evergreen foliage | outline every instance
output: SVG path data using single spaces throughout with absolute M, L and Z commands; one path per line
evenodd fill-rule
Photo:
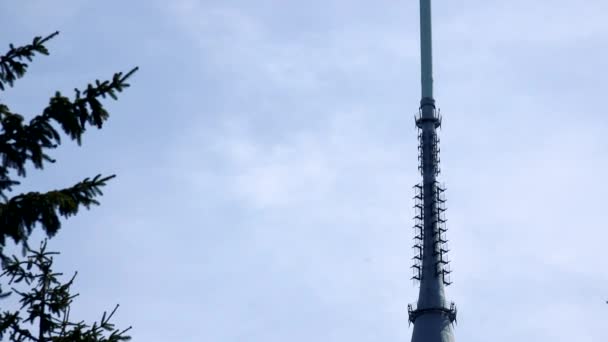
M 53 255 L 59 253 L 46 251 L 46 239 L 37 252 L 28 246 L 28 239 L 36 226 L 40 227 L 48 237 L 53 237 L 61 228 L 60 217 L 67 218 L 78 213 L 79 208 L 99 204 L 96 198 L 102 194 L 101 189 L 115 175 L 86 178 L 72 186 L 57 190 L 24 193 L 9 197 L 7 193 L 20 183 L 16 177 L 26 177 L 26 164 L 30 163 L 37 169 L 43 169 L 46 164 L 55 162 L 48 153 L 61 144 L 61 131 L 80 145 L 86 128 L 90 126 L 101 128 L 109 116 L 100 100 L 109 96 L 115 100 L 118 94 L 130 85 L 125 81 L 138 69 L 134 68 L 126 73 L 116 73 L 111 79 L 102 82 L 97 80 L 82 90 L 76 89 L 72 99 L 56 92 L 42 112 L 26 122 L 22 115 L 13 112 L 0 99 L 0 257 L 2 268 L 0 279 L 7 279 L 13 292 L 3 292 L 0 287 L 0 300 L 15 292 L 20 298 L 21 308 L 15 312 L 7 311 L 0 313 L 0 340 L 44 342 L 114 342 L 130 340 L 125 334 L 130 328 L 120 331 L 109 322 L 118 306 L 108 315 L 104 313 L 100 322 L 92 325 L 69 321 L 70 305 L 76 296 L 69 293 L 76 274 L 65 283 L 58 278 L 63 274 L 52 271 Z M 45 43 L 57 36 L 57 32 L 45 37 L 35 37 L 31 43 L 17 48 L 11 44 L 7 53 L 0 56 L 0 91 L 13 86 L 17 80 L 25 75 L 28 65 L 37 54 L 49 55 Z M 23 248 L 24 261 L 15 256 L 8 257 L 4 252 L 8 237 Z M 17 284 L 27 290 L 16 289 Z
M 29 253 L 25 261 L 20 260 L 15 256 L 5 259 L 3 265 L 4 271 L 0 276 L 8 279 L 8 285 L 26 285 L 28 290 L 22 292 L 13 286 L 11 290 L 20 297 L 21 309 L 28 308 L 25 316 L 19 311 L 6 311 L 0 314 L 0 341 L 7 336 L 11 342 L 112 342 L 127 341 L 132 339 L 124 334 L 132 327 L 122 330 L 116 329 L 110 320 L 119 306 L 117 305 L 110 314 L 104 313 L 99 323 L 95 322 L 91 326 L 82 322 L 70 322 L 70 306 L 74 298 L 78 296 L 70 294 L 70 288 L 74 281 L 76 273 L 66 282 L 61 282 L 58 278 L 64 274 L 54 272 L 52 268 L 53 262 L 53 256 L 60 253 L 46 251 L 47 244 L 45 240 L 38 251 L 27 249 Z M 6 297 L 12 293 L 4 293 L 0 292 L 0 297 Z
M 104 177 L 97 175 L 91 179 L 87 178 L 71 187 L 42 193 L 36 192 L 27 193 L 8 198 L 6 192 L 12 191 L 12 187 L 20 183 L 11 176 L 11 171 L 22 177 L 26 176 L 26 162 L 31 162 L 36 169 L 43 169 L 45 163 L 55 162 L 47 152 L 58 147 L 61 142 L 60 134 L 53 124 L 57 124 L 65 134 L 80 145 L 82 136 L 88 126 L 101 127 L 109 115 L 99 100 L 108 96 L 116 100 L 116 94 L 129 86 L 126 80 L 138 69 L 135 68 L 125 74 L 116 72 L 111 80 L 99 81 L 88 85 L 84 91 L 75 88 L 75 95 L 72 100 L 58 92 L 51 98 L 48 106 L 39 114 L 26 123 L 23 116 L 12 112 L 6 104 L 0 103 L 0 257 L 3 257 L 3 248 L 6 244 L 6 238 L 10 238 L 16 243 L 27 248 L 27 240 L 37 223 L 49 237 L 54 236 L 61 227 L 59 216 L 68 217 L 76 214 L 79 208 L 98 204 L 94 197 L 101 195 L 101 189 L 114 175 Z M 4 90 L 6 86 L 13 86 L 16 80 L 25 75 L 28 65 L 36 53 L 47 55 L 48 51 L 44 44 L 59 33 L 56 32 L 44 38 L 36 37 L 31 44 L 15 48 L 11 43 L 9 52 L 0 57 L 0 90 Z

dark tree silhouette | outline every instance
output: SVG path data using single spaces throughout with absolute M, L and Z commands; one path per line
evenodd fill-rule
M 6 311 L 0 314 L 0 340 L 8 336 L 9 341 L 62 342 L 114 342 L 131 340 L 125 333 L 132 327 L 122 330 L 116 329 L 109 321 L 117 310 L 118 304 L 109 315 L 104 312 L 99 323 L 88 325 L 82 321 L 74 322 L 70 321 L 70 307 L 74 298 L 78 296 L 70 294 L 70 288 L 76 276 L 76 272 L 67 282 L 61 282 L 58 278 L 64 274 L 54 272 L 52 268 L 53 262 L 53 256 L 60 253 L 46 251 L 47 244 L 45 240 L 37 251 L 27 248 L 29 254 L 25 260 L 20 260 L 15 256 L 5 260 L 3 265 L 4 271 L 0 276 L 8 279 L 8 284 L 13 285 L 12 292 L 20 296 L 21 310 L 12 312 Z M 25 287 L 26 291 L 15 288 L 18 284 Z M 0 293 L 0 297 L 6 297 L 12 293 Z M 27 311 L 24 318 L 21 312 L 26 307 Z
M 53 252 L 46 252 L 46 240 L 38 251 L 33 251 L 28 244 L 28 239 L 36 226 L 40 227 L 47 237 L 53 237 L 61 228 L 60 217 L 67 218 L 76 214 L 80 208 L 99 204 L 96 198 L 102 194 L 101 189 L 114 175 L 107 176 L 97 175 L 91 178 L 86 178 L 72 186 L 57 190 L 24 193 L 9 197 L 8 192 L 21 183 L 14 177 L 26 177 L 26 164 L 31 163 L 35 169 L 43 169 L 46 164 L 55 162 L 48 153 L 61 144 L 60 131 L 79 144 L 86 129 L 91 126 L 101 128 L 109 116 L 100 100 L 108 96 L 117 100 L 117 94 L 129 86 L 126 81 L 138 68 L 134 68 L 126 73 L 116 73 L 110 80 L 102 81 L 97 80 L 83 90 L 75 89 L 73 98 L 69 98 L 58 92 L 51 98 L 47 107 L 27 122 L 22 115 L 13 112 L 0 99 L 0 258 L 4 277 L 9 277 L 9 285 L 33 286 L 29 291 L 12 290 L 21 297 L 21 311 L 12 312 L 6 311 L 0 317 L 0 339 L 6 336 L 12 341 L 119 341 L 128 339 L 122 331 L 115 330 L 108 321 L 116 309 L 108 316 L 104 315 L 100 323 L 89 327 L 83 323 L 70 323 L 69 310 L 73 297 L 68 293 L 74 278 L 62 284 L 51 269 Z M 17 80 L 24 76 L 34 56 L 50 54 L 44 44 L 59 34 L 56 32 L 44 38 L 36 36 L 30 44 L 17 47 L 10 44 L 8 53 L 0 56 L 0 91 L 13 86 Z M 22 256 L 29 254 L 23 262 L 17 256 L 8 257 L 4 252 L 8 237 L 23 249 Z M 23 324 L 35 325 L 35 334 L 24 328 Z M 0 297 L 7 297 L 10 293 L 4 293 L 0 288 Z M 23 318 L 21 314 L 25 309 L 28 318 Z M 109 337 L 104 336 L 109 331 Z

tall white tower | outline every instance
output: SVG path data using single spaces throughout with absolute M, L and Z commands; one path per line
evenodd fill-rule
M 445 223 L 445 188 L 436 180 L 439 173 L 439 141 L 437 130 L 441 124 L 441 117 L 436 109 L 433 95 L 432 54 L 431 0 L 420 0 L 421 79 L 421 99 L 419 113 L 416 118 L 416 125 L 418 129 L 419 149 L 419 168 L 423 181 L 416 186 L 415 207 L 417 211 L 414 228 L 416 232 L 413 246 L 415 253 L 413 269 L 414 277 L 419 283 L 419 295 L 417 303 L 408 306 L 410 324 L 414 324 L 412 342 L 454 342 L 453 325 L 456 319 L 456 309 L 454 303 L 447 303 L 445 296 L 445 287 L 451 284 L 449 277 L 450 273 Z

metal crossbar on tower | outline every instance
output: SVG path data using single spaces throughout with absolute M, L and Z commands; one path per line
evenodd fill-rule
M 418 134 L 419 163 L 418 168 L 422 176 L 422 182 L 414 186 L 415 192 L 414 198 L 416 213 L 414 220 L 414 237 L 413 278 L 419 285 L 419 295 L 417 303 L 408 305 L 409 322 L 414 324 L 412 342 L 454 342 L 453 325 L 456 320 L 456 307 L 454 303 L 447 303 L 445 296 L 445 287 L 451 284 L 450 275 L 451 271 L 448 256 L 448 245 L 445 212 L 445 186 L 438 182 L 440 155 L 439 140 L 437 129 L 441 127 L 441 116 L 435 105 L 433 94 L 432 57 L 431 0 L 420 0 L 421 73 L 421 85 L 422 95 L 419 111 L 415 118 Z

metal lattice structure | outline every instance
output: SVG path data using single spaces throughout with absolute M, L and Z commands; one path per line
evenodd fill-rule
M 422 178 L 422 182 L 414 186 L 415 194 L 414 198 L 416 214 L 414 218 L 414 236 L 413 278 L 419 285 L 419 295 L 417 303 L 408 305 L 409 322 L 414 325 L 412 342 L 454 342 L 453 325 L 456 320 L 456 307 L 454 303 L 446 301 L 445 288 L 451 284 L 450 276 L 451 270 L 450 265 L 445 212 L 446 211 L 445 186 L 436 179 L 440 173 L 440 149 L 437 131 L 441 126 L 441 116 L 435 105 L 433 94 L 431 26 L 431 0 L 420 0 L 421 54 L 421 72 L 422 94 L 419 111 L 415 118 L 418 134 L 419 168 Z

